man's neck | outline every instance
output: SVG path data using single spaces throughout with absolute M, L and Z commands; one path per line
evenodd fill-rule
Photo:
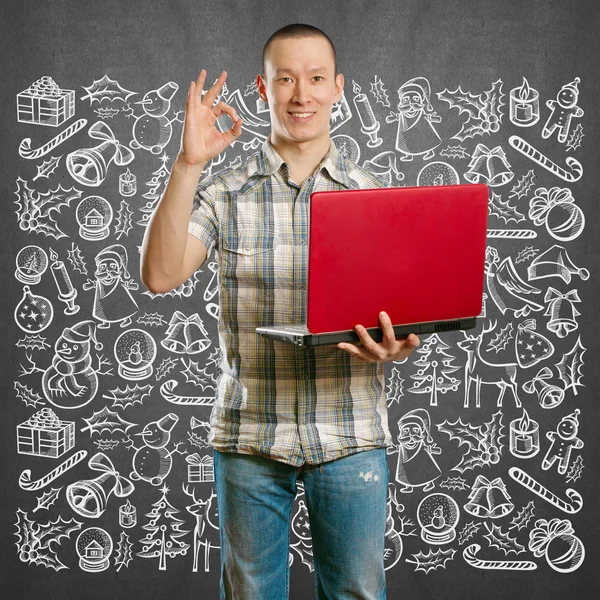
M 328 135 L 318 139 L 305 142 L 291 142 L 271 133 L 270 140 L 273 147 L 286 163 L 292 173 L 297 172 L 309 175 L 313 173 L 329 150 L 331 146 L 331 139 Z

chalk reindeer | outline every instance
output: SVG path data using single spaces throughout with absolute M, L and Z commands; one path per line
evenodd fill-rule
M 497 400 L 497 406 L 501 408 L 503 397 L 507 388 L 511 389 L 514 395 L 516 407 L 521 407 L 521 402 L 518 396 L 516 379 L 517 369 L 516 357 L 513 362 L 495 364 L 488 362 L 482 358 L 481 350 L 482 342 L 485 334 L 494 331 L 497 324 L 495 320 L 489 329 L 484 327 L 483 331 L 478 336 L 468 335 L 463 331 L 465 339 L 458 342 L 457 346 L 467 353 L 467 360 L 464 377 L 465 384 L 464 409 L 469 407 L 471 384 L 475 382 L 475 407 L 480 408 L 480 392 L 481 384 L 493 384 L 501 389 Z
M 186 510 L 191 514 L 196 517 L 196 522 L 193 533 L 193 543 L 194 551 L 193 572 L 198 572 L 198 562 L 200 546 L 205 546 L 204 567 L 205 572 L 209 572 L 210 552 L 211 548 L 220 549 L 217 502 L 213 502 L 216 498 L 215 492 L 211 490 L 211 495 L 207 500 L 196 499 L 194 489 L 190 495 L 188 485 L 182 486 L 185 494 L 189 496 L 194 500 L 193 504 L 186 506 Z

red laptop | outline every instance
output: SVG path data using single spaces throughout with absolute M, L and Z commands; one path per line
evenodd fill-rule
M 377 342 L 382 340 L 378 314 L 383 310 L 389 314 L 397 337 L 473 328 L 482 309 L 488 206 L 488 187 L 482 184 L 461 184 L 448 186 L 384 188 L 315 192 L 311 194 L 308 260 L 307 322 L 256 328 L 257 334 L 304 347 L 360 341 L 353 327 L 360 323 Z

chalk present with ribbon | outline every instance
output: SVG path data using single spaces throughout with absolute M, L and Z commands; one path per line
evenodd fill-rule
M 74 511 L 87 518 L 99 518 L 105 510 L 108 499 L 113 492 L 118 497 L 125 497 L 131 494 L 135 488 L 131 481 L 120 475 L 109 458 L 103 452 L 99 452 L 90 458 L 88 465 L 92 470 L 100 472 L 99 476 L 94 479 L 77 481 L 67 487 L 66 496 L 69 504 Z
M 187 455 L 185 459 L 188 464 L 188 483 L 205 482 L 209 482 L 214 481 L 214 462 L 212 457 L 208 455 L 204 455 L 201 459 L 197 452 L 190 455 Z
M 105 122 L 99 121 L 92 125 L 88 131 L 90 137 L 101 141 L 100 145 L 90 148 L 83 148 L 75 150 L 68 155 L 66 161 L 67 168 L 71 176 L 80 184 L 92 187 L 97 187 L 105 180 L 110 163 L 114 161 L 115 165 L 124 166 L 134 160 L 135 155 L 131 149 L 117 140 L 111 128 Z

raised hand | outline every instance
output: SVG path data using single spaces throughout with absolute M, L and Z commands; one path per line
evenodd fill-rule
M 196 82 L 190 83 L 186 105 L 186 113 L 181 147 L 178 159 L 190 165 L 204 165 L 210 160 L 219 154 L 242 133 L 242 119 L 238 117 L 235 109 L 222 101 L 212 106 L 224 84 L 227 77 L 226 71 L 222 71 L 219 77 L 202 98 L 202 93 L 207 71 L 202 69 Z M 228 114 L 234 122 L 233 126 L 224 133 L 218 130 L 215 124 L 218 117 L 223 114 Z

